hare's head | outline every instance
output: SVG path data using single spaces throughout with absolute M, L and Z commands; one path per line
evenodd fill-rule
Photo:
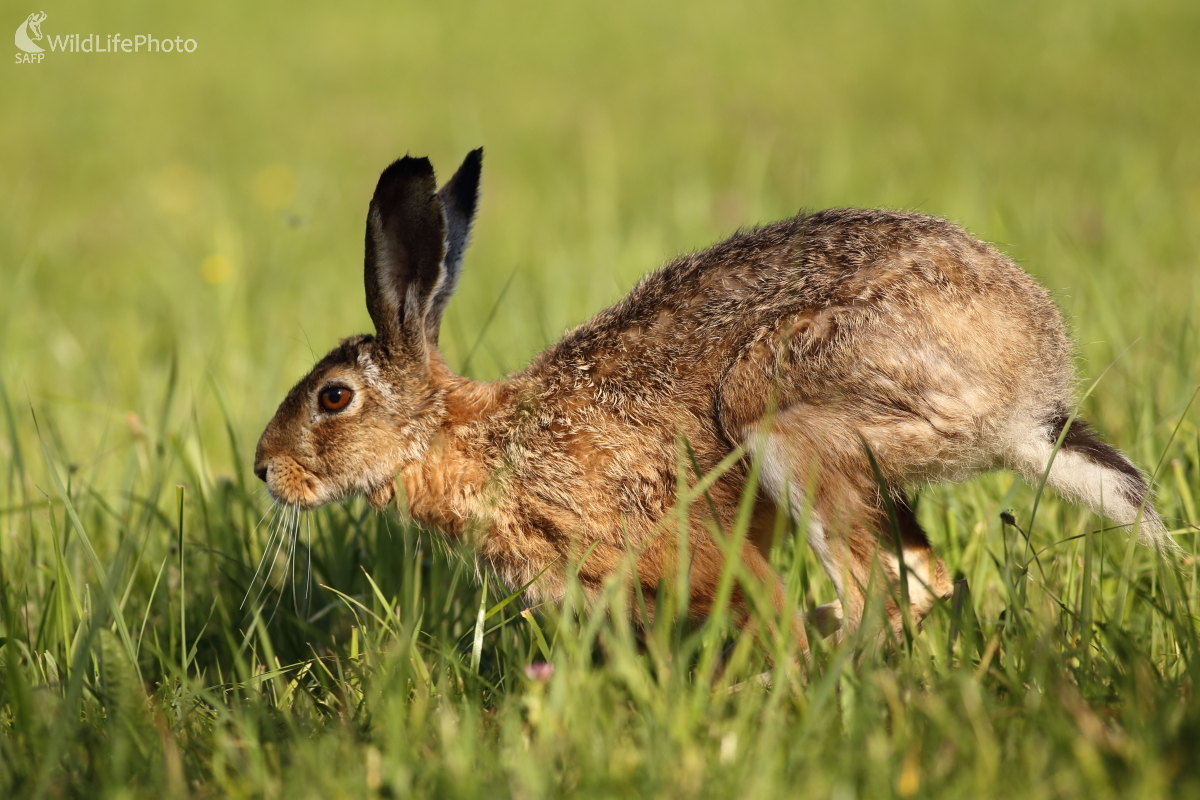
M 366 305 L 377 332 L 345 339 L 291 389 L 257 443 L 254 470 L 277 502 L 310 509 L 355 492 L 364 492 L 374 507 L 383 509 L 393 497 L 393 476 L 402 466 L 422 456 L 443 414 L 441 394 L 434 380 L 432 365 L 442 313 L 456 283 L 476 206 L 482 154 L 481 148 L 470 153 L 454 177 L 438 192 L 432 167 L 427 159 L 406 157 L 390 165 L 380 177 L 368 211 L 365 250 Z

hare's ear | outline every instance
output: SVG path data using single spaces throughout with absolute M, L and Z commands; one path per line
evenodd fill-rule
M 428 159 L 405 157 L 395 162 L 382 173 L 370 205 L 367 222 L 364 271 L 367 309 L 375 326 L 378 340 L 395 358 L 404 355 L 421 360 L 426 356 L 425 323 L 431 302 L 441 283 L 446 244 L 446 220 L 437 193 L 434 171 Z
M 426 329 L 430 342 L 436 345 L 443 311 L 458 282 L 463 258 L 478 205 L 479 189 L 483 148 L 478 148 L 469 153 L 455 174 L 437 193 L 444 211 L 446 223 L 446 247 L 442 281 L 431 303 L 426 320 Z

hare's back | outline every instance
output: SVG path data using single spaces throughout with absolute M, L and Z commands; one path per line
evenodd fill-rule
M 958 461 L 973 461 L 968 470 L 984 467 L 1013 428 L 1069 405 L 1073 380 L 1069 346 L 1062 319 L 1045 289 L 1000 253 L 948 221 L 929 216 L 886 211 L 830 210 L 802 218 L 797 233 L 792 273 L 778 276 L 786 286 L 766 293 L 772 325 L 749 342 L 723 379 L 718 399 L 723 428 L 735 442 L 752 432 L 768 412 L 854 449 L 863 434 L 893 463 L 913 462 L 915 478 L 936 478 Z
M 1045 290 L 1004 256 L 950 222 L 931 216 L 888 211 L 836 209 L 798 217 L 737 234 L 707 250 L 684 256 L 642 279 L 623 300 L 571 332 L 532 363 L 527 374 L 541 387 L 539 404 L 565 418 L 598 414 L 651 429 L 661 421 L 663 439 L 673 439 L 672 427 L 694 418 L 697 433 L 715 421 L 729 441 L 737 441 L 760 422 L 774 397 L 782 410 L 802 406 L 838 418 L 848 431 L 915 417 L 945 423 L 945 429 L 973 434 L 996 428 L 1005 409 L 1062 400 L 1070 395 L 1069 349 L 1061 318 Z
M 931 216 L 888 211 L 839 209 L 817 213 L 804 219 L 797 262 L 797 310 L 786 315 L 784 336 L 793 359 L 817 381 L 871 381 L 873 372 L 895 380 L 914 367 L 921 379 L 901 382 L 910 388 L 939 383 L 937 375 L 996 390 L 1005 382 L 1042 383 L 1050 376 L 1058 386 L 1069 373 L 1070 348 L 1062 319 L 1047 290 L 998 251 L 948 221 Z
M 735 353 L 764 337 L 797 333 L 788 323 L 803 323 L 825 313 L 871 318 L 900 313 L 923 317 L 924 329 L 960 330 L 964 323 L 953 320 L 968 306 L 987 313 L 967 316 L 981 325 L 1011 319 L 1017 334 L 1045 341 L 1063 337 L 1061 319 L 1046 291 L 1002 254 L 946 220 L 926 215 L 883 210 L 831 209 L 740 232 L 705 251 L 684 256 L 643 278 L 624 299 L 574 330 L 539 360 L 547 365 L 579 357 L 603 356 L 614 351 L 670 356 L 673 363 L 722 360 L 718 352 Z

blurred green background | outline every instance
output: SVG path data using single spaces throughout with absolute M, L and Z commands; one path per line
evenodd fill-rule
M 721 633 L 636 646 L 622 614 L 518 616 L 514 602 L 484 637 L 476 572 L 409 527 L 352 503 L 307 516 L 314 600 L 278 603 L 297 583 L 268 537 L 287 532 L 250 473 L 251 447 L 288 387 L 341 337 L 370 329 L 360 285 L 364 215 L 378 172 L 402 154 L 429 155 L 444 180 L 470 148 L 485 146 L 482 210 L 440 341 L 451 365 L 476 378 L 497 378 L 624 293 L 645 271 L 747 226 L 830 206 L 883 206 L 944 215 L 1000 247 L 1051 289 L 1077 333 L 1083 386 L 1102 376 L 1084 414 L 1158 479 L 1158 501 L 1180 544 L 1195 551 L 1200 445 L 1193 395 L 1200 380 L 1200 3 L 1190 0 L 827 2 L 414 2 L 153 4 L 144 2 L 1 4 L 11 29 L 39 10 L 46 38 L 69 33 L 194 38 L 194 54 L 58 53 L 0 69 L 0 465 L 0 612 L 0 796 L 378 796 L 425 792 L 437 796 L 793 796 L 801 785 L 818 797 L 1180 797 L 1200 786 L 1192 752 L 1200 726 L 1195 600 L 1200 570 L 1190 557 L 1174 575 L 1087 513 L 1046 497 L 1029 547 L 1046 548 L 1044 570 L 1024 573 L 1009 548 L 1028 546 L 997 515 L 1006 506 L 1027 521 L 1035 492 L 1005 475 L 921 491 L 920 516 L 953 572 L 970 577 L 977 636 L 959 651 L 939 616 L 904 659 L 828 655 L 811 681 L 769 693 L 713 694 L 691 667 L 718 657 Z M 804 549 L 782 545 L 777 561 L 799 606 L 831 600 L 833 590 Z M 264 563 L 277 616 L 265 624 L 239 606 Z M 112 584 L 136 646 L 121 661 L 100 572 Z M 522 670 L 550 652 L 557 673 L 545 688 Z M 144 681 L 122 695 L 107 690 L 133 664 Z M 741 650 L 729 682 L 765 665 Z

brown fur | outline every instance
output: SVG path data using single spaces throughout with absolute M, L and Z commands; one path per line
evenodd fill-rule
M 999 253 L 941 218 L 887 211 L 830 210 L 739 233 L 706 251 L 681 258 L 641 280 L 624 300 L 572 331 L 523 370 L 493 384 L 453 376 L 439 355 L 427 319 L 438 319 L 457 272 L 474 208 L 477 152 L 440 195 L 433 195 L 433 171 L 423 159 L 403 159 L 383 174 L 368 219 L 367 300 L 378 334 L 345 340 L 290 392 L 259 442 L 255 468 L 277 501 L 308 509 L 358 490 L 380 509 L 391 500 L 393 475 L 400 477 L 410 514 L 455 537 L 466 538 L 512 588 L 527 584 L 533 600 L 562 598 L 568 569 L 590 548 L 579 574 L 584 588 L 595 594 L 609 575 L 628 574 L 631 557 L 651 608 L 658 582 L 675 578 L 681 534 L 692 556 L 689 593 L 695 617 L 708 614 L 725 563 L 712 529 L 732 531 L 750 465 L 740 460 L 688 509 L 688 531 L 675 530 L 681 441 L 690 447 L 702 476 L 740 446 L 762 462 L 762 484 L 741 561 L 781 608 L 784 590 L 767 562 L 777 512 L 809 520 L 808 539 L 838 588 L 839 601 L 814 612 L 813 622 L 824 633 L 857 627 L 867 605 L 869 585 L 882 592 L 893 627 L 902 624 L 896 583 L 901 573 L 885 496 L 871 470 L 868 447 L 886 484 L 906 568 L 911 615 L 918 621 L 952 586 L 904 497 L 903 486 L 1009 467 L 1035 480 L 1048 463 L 1047 433 L 1073 405 L 1071 351 L 1060 316 L 1043 288 Z M 1080 427 L 1049 474 L 1051 484 L 1094 505 L 1110 483 L 1127 496 L 1112 516 L 1127 525 L 1148 491 L 1135 467 Z M 317 393 L 333 383 L 354 390 L 354 400 L 338 414 L 320 411 Z M 1141 527 L 1161 541 L 1162 525 L 1148 506 Z M 744 587 L 734 587 L 733 612 L 748 620 Z M 437 212 L 440 206 L 451 229 L 461 232 L 456 251 Z M 797 619 L 792 631 L 807 649 L 805 626 Z

